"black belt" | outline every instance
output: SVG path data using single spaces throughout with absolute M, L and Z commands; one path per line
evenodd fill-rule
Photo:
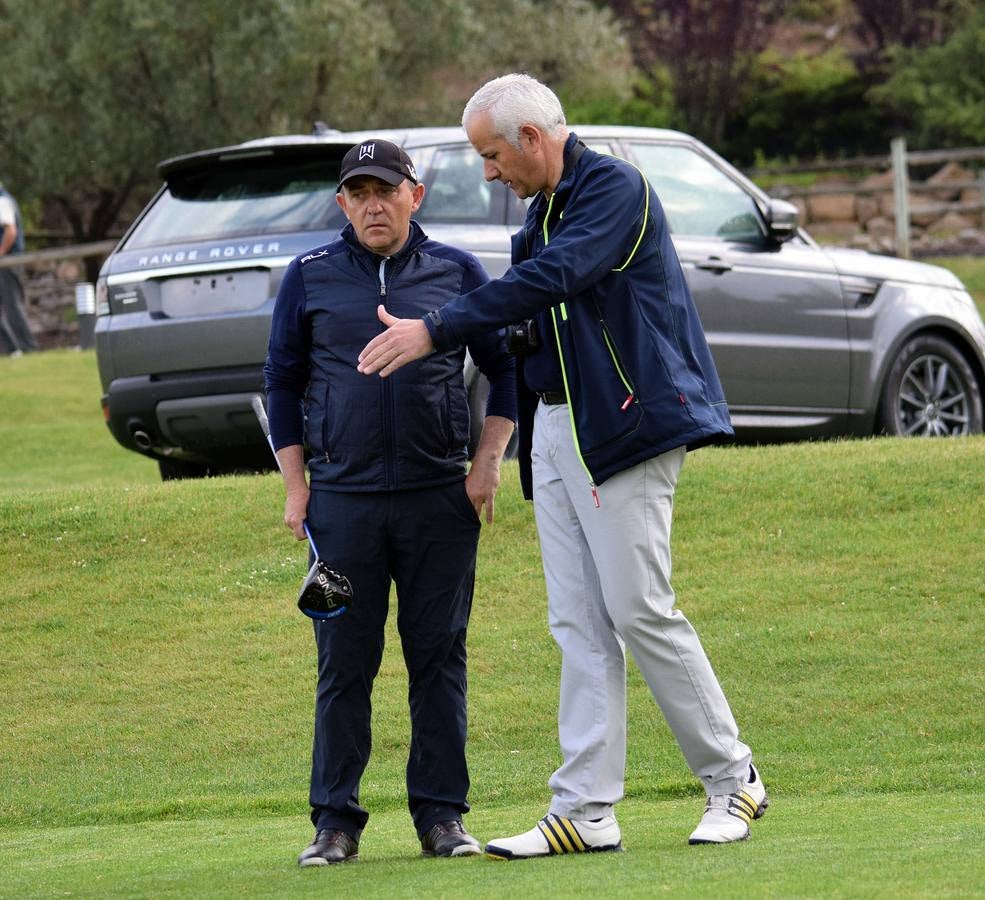
M 563 392 L 536 392 L 541 401 L 547 405 L 558 405 L 567 403 L 567 395 Z

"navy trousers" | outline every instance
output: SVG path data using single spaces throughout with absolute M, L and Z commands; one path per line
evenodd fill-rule
M 348 577 L 355 593 L 352 607 L 336 618 L 314 622 L 318 664 L 310 801 L 315 829 L 340 829 L 358 841 L 369 814 L 359 803 L 359 784 L 371 751 L 371 691 L 381 662 L 391 583 L 395 583 L 398 603 L 397 624 L 407 671 L 411 737 L 406 774 L 409 809 L 420 838 L 437 822 L 457 818 L 468 811 L 469 779 L 465 755 L 467 727 L 466 635 L 473 594 L 475 563 L 480 523 L 461 482 L 435 488 L 377 494 L 313 490 L 308 504 L 308 523 L 322 559 Z

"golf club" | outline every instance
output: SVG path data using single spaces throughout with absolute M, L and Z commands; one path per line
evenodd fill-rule
M 329 619 L 340 615 L 346 611 L 353 601 L 353 592 L 351 584 L 345 576 L 332 568 L 322 560 L 307 523 L 303 522 L 303 527 L 315 559 L 300 589 L 298 600 L 298 608 L 307 616 L 314 619 Z M 268 418 L 260 395 L 254 395 L 251 401 L 252 407 L 279 469 L 280 465 L 270 434 Z

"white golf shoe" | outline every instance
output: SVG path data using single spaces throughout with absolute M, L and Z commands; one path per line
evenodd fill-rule
M 503 860 L 523 859 L 586 852 L 622 851 L 620 828 L 614 816 L 604 817 L 596 821 L 575 820 L 549 813 L 531 830 L 517 836 L 491 840 L 485 848 L 486 855 L 494 859 Z
M 740 790 L 734 793 L 709 796 L 702 819 L 690 837 L 689 844 L 717 844 L 747 839 L 750 834 L 749 822 L 753 819 L 758 819 L 764 815 L 769 804 L 769 799 L 758 772 L 754 766 L 750 765 L 749 777 Z

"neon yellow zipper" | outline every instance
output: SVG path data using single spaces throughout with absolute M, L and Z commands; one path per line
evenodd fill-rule
M 561 370 L 565 393 L 568 400 L 568 409 L 569 421 L 576 453 L 580 462 L 588 476 L 595 507 L 600 508 L 600 502 L 593 476 L 587 465 L 582 454 L 574 417 L 573 406 L 571 402 L 572 394 L 567 376 L 561 344 L 557 319 L 557 307 L 551 307 L 551 313 Z
M 600 507 L 600 503 L 595 482 L 582 454 L 574 417 L 571 388 L 568 379 L 560 337 L 557 316 L 559 312 L 563 321 L 567 321 L 568 316 L 565 301 L 551 308 L 551 315 L 564 387 L 568 403 L 569 420 L 574 444 L 577 456 L 588 477 L 596 509 Z M 613 344 L 604 323 L 600 318 L 603 338 L 617 373 L 627 392 L 627 396 L 620 408 L 623 412 L 629 408 L 635 397 L 635 392 L 620 364 Z M 645 208 L 640 232 L 632 249 L 622 265 L 611 271 L 621 272 L 630 264 L 642 242 L 649 218 L 649 186 L 645 174 L 634 163 L 628 163 L 639 171 L 644 184 Z M 556 194 L 552 193 L 549 199 L 542 226 L 545 248 L 549 242 L 548 224 Z M 564 218 L 562 209 L 558 219 Z
M 572 395 L 568 379 L 560 337 L 557 316 L 559 311 L 563 321 L 567 320 L 566 306 L 563 301 L 557 306 L 550 309 L 565 393 L 568 400 L 568 410 L 570 427 L 577 456 L 588 477 L 595 507 L 600 508 L 600 502 L 593 476 L 587 465 L 582 454 L 574 418 L 573 407 L 571 400 Z M 548 222 L 553 205 L 555 194 L 551 194 L 544 220 L 543 227 L 544 245 L 549 243 Z

